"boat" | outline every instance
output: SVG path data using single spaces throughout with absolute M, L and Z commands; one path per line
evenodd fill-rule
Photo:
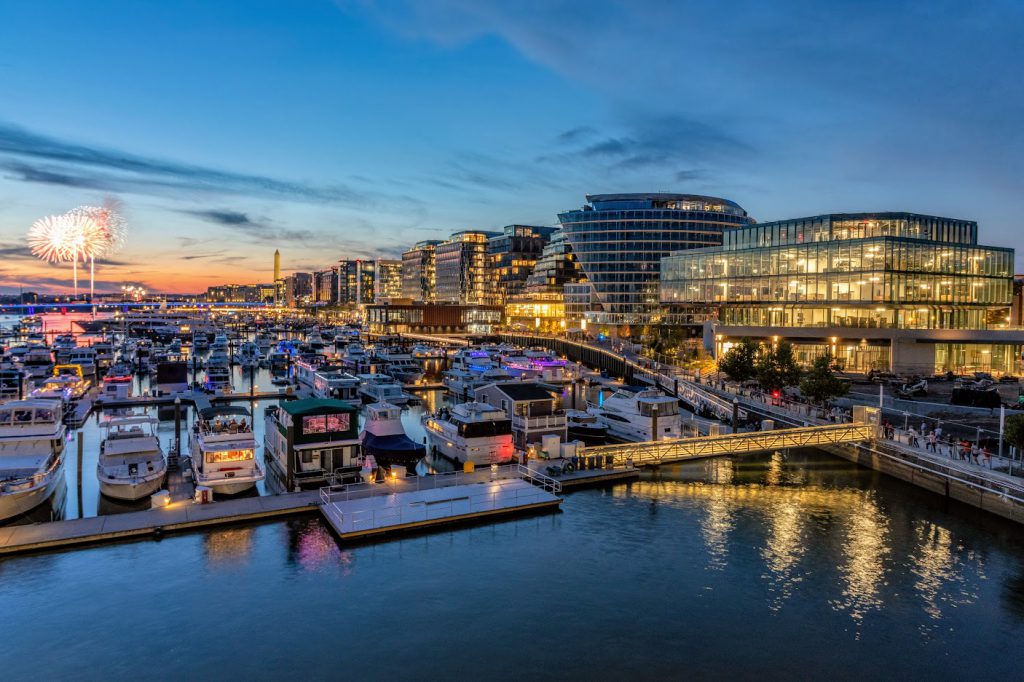
M 453 368 L 444 372 L 442 379 L 443 385 L 452 393 L 457 396 L 468 396 L 476 386 L 477 376 L 465 369 L 457 368 Z
M 254 367 L 258 366 L 263 357 L 259 349 L 255 343 L 251 342 L 244 342 L 238 348 L 235 353 L 234 358 L 235 362 L 245 368 Z
M 75 338 L 72 334 L 63 334 L 55 336 L 52 347 L 55 358 L 58 363 L 63 363 L 67 361 L 67 357 L 71 350 L 77 348 L 77 342 Z
M 188 363 L 179 356 L 170 355 L 155 364 L 155 376 L 151 384 L 164 395 L 188 390 L 189 386 L 188 371 Z
M 265 460 L 286 489 L 292 484 L 292 490 L 316 488 L 333 483 L 357 482 L 362 464 L 362 448 L 358 433 L 358 408 L 348 402 L 331 399 L 305 399 L 289 401 L 267 407 L 264 412 L 265 426 Z
M 131 383 L 134 377 L 131 366 L 124 362 L 118 362 L 111 366 L 107 371 L 103 379 L 103 383 Z
M 63 409 L 59 401 L 48 399 L 29 399 L 9 402 L 0 406 L 0 520 L 6 520 L 24 513 L 45 502 L 64 480 L 64 449 L 66 430 L 63 421 Z
M 53 370 L 53 375 L 42 382 L 30 395 L 34 398 L 60 400 L 66 409 L 70 407 L 72 403 L 82 398 L 91 386 L 89 380 L 85 379 L 80 367 L 76 365 L 56 365 Z
M 285 351 L 276 349 L 269 352 L 267 359 L 267 363 L 272 373 L 283 373 L 287 372 L 290 361 L 290 354 Z
M 204 388 L 209 391 L 223 393 L 230 392 L 232 388 L 231 375 L 230 369 L 224 365 L 208 365 L 206 369 L 206 379 L 204 383 Z
M 444 351 L 440 348 L 423 344 L 418 344 L 412 347 L 410 355 L 417 360 L 431 360 L 443 358 L 445 355 Z
M 598 445 L 606 443 L 608 435 L 608 427 L 599 421 L 596 416 L 582 410 L 565 410 L 567 421 L 567 436 L 569 440 L 578 440 L 588 445 Z
M 360 379 L 346 371 L 343 367 L 335 365 L 322 365 L 313 373 L 312 390 L 314 396 L 320 398 L 332 398 L 349 401 L 359 401 Z
M 245 408 L 238 406 L 218 406 L 201 409 L 189 437 L 189 450 L 194 480 L 197 485 L 211 488 L 216 493 L 231 495 L 243 492 L 250 489 L 265 476 L 255 457 L 256 442 L 253 433 L 250 413 Z
M 363 452 L 373 457 L 378 464 L 389 470 L 393 464 L 406 467 L 408 473 L 413 473 L 418 462 L 426 456 L 426 446 L 413 441 L 406 433 L 401 421 L 401 408 L 386 402 L 382 402 L 367 406 L 363 432 L 361 434 Z
M 84 375 L 89 376 L 95 376 L 97 371 L 97 362 L 95 349 L 88 347 L 78 347 L 69 351 L 67 355 L 67 359 L 65 364 L 76 365 L 80 367 Z
M 636 391 L 623 388 L 603 400 L 602 404 L 589 406 L 586 411 L 607 427 L 610 436 L 632 442 L 645 442 L 655 440 L 654 427 L 657 423 L 657 439 L 670 438 L 681 438 L 682 432 L 678 400 L 655 389 L 645 389 Z
M 29 384 L 29 378 L 27 372 L 22 368 L 10 362 L 7 366 L 0 368 L 0 402 L 6 402 L 12 400 L 19 400 L 23 399 L 30 393 Z
M 210 345 L 209 338 L 205 331 L 195 330 L 192 337 L 192 347 L 194 352 L 203 352 L 209 349 Z
M 228 368 L 230 365 L 230 359 L 226 351 L 219 348 L 213 348 L 206 362 L 207 367 L 219 367 Z
M 98 369 L 102 369 L 108 367 L 115 362 L 114 344 L 110 341 L 102 340 L 95 343 L 90 347 L 95 351 L 95 361 Z
M 424 370 L 420 363 L 409 354 L 397 349 L 386 349 L 377 353 L 376 357 L 383 362 L 385 372 L 403 384 L 416 384 L 424 377 Z
M 101 493 L 113 499 L 135 501 L 151 495 L 161 488 L 167 471 L 167 463 L 156 432 L 158 419 L 147 416 L 131 416 L 111 419 L 100 424 L 104 432 L 100 448 L 97 465 L 97 476 Z
M 358 392 L 365 402 L 387 402 L 397 405 L 404 405 L 409 402 L 410 396 L 404 393 L 402 385 L 386 374 L 359 374 L 358 378 L 360 382 Z
M 274 339 L 273 335 L 265 331 L 261 331 L 256 334 L 254 342 L 263 357 L 268 356 L 274 343 Z
M 370 362 L 370 358 L 361 343 L 354 342 L 347 345 L 341 355 L 341 362 L 347 366 L 351 370 L 358 372 L 363 370 Z
M 182 351 L 182 342 L 180 338 L 174 337 L 168 345 L 167 349 L 169 353 L 176 354 L 180 354 Z
M 473 401 L 442 409 L 435 414 L 423 416 L 423 420 L 432 453 L 439 454 L 458 463 L 470 461 L 477 465 L 501 464 L 511 461 L 514 455 L 512 423 L 504 411 L 489 404 Z
M 52 355 L 50 350 L 44 346 L 40 345 L 30 345 L 21 357 L 21 362 L 31 377 L 36 378 L 41 378 L 50 375 L 54 364 Z

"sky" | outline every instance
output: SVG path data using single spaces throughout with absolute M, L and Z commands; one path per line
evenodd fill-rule
M 558 212 L 583 205 L 587 193 L 672 190 L 734 199 L 759 221 L 855 211 L 906 211 L 976 220 L 983 244 L 1019 247 L 1024 206 L 1024 4 L 1018 0 L 959 1 L 649 0 L 407 0 L 217 0 L 0 0 L 0 291 L 68 291 L 71 265 L 43 265 L 29 254 L 23 237 L 35 219 L 116 197 L 131 227 L 125 250 L 97 264 L 97 289 L 114 291 L 129 283 L 164 292 L 193 292 L 214 284 L 271 281 L 273 249 L 280 248 L 284 272 L 319 270 L 344 257 L 396 257 L 415 242 L 470 228 L 497 229 L 510 223 L 556 225 Z

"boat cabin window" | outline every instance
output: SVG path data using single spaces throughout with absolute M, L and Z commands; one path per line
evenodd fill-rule
M 670 416 L 679 414 L 679 408 L 678 403 L 666 401 L 657 403 L 659 416 Z M 653 416 L 653 407 L 654 403 L 640 401 L 639 405 L 640 415 L 648 417 Z
M 335 414 L 323 415 L 303 417 L 302 424 L 302 434 L 329 433 L 347 431 L 350 425 L 350 415 L 347 413 L 337 413 Z
M 13 419 L 15 424 L 27 424 L 32 422 L 32 409 L 15 409 L 13 412 Z
M 512 434 L 511 421 L 507 420 L 496 420 L 492 421 L 487 421 L 459 424 L 459 435 L 465 438 L 471 438 L 497 436 Z
M 312 463 L 313 457 L 313 452 L 310 450 L 302 450 L 301 453 L 301 462 L 304 464 L 308 464 Z
M 216 463 L 242 461 L 254 458 L 254 450 L 250 449 L 245 449 L 241 450 L 212 451 L 207 453 L 206 458 L 207 463 Z

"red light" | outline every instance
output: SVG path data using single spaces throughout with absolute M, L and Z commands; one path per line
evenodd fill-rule
M 66 307 L 61 306 L 61 313 L 62 315 L 66 315 L 67 311 Z
M 772 396 L 775 398 L 779 398 L 781 394 L 780 395 L 780 391 L 776 390 L 775 389 L 772 393 Z

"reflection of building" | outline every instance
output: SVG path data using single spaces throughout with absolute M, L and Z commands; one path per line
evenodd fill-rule
M 403 253 L 402 260 L 402 273 L 401 296 L 415 301 L 431 302 L 435 300 L 436 271 L 435 264 L 435 256 L 436 246 L 442 242 L 435 240 L 426 240 L 418 243 L 411 249 Z
M 375 264 L 374 303 L 382 303 L 402 297 L 402 260 L 390 260 L 378 258 Z
M 522 291 L 537 261 L 556 228 L 551 227 L 520 225 L 510 225 L 503 228 L 502 233 L 489 239 L 488 244 L 494 302 L 501 303 L 511 299 Z
M 371 334 L 419 333 L 489 333 L 501 322 L 502 310 L 501 306 L 413 303 L 375 305 L 366 306 L 366 320 Z
M 725 199 L 685 194 L 642 193 L 594 195 L 587 196 L 588 206 L 558 215 L 561 226 L 585 276 L 592 286 L 594 309 L 586 314 L 590 322 L 610 325 L 655 323 L 659 321 L 658 280 L 661 258 L 675 251 L 721 244 L 723 230 L 752 223 L 753 219 L 738 205 Z
M 978 246 L 975 222 L 905 213 L 862 213 L 826 215 L 747 226 L 726 232 L 723 246 L 675 254 L 662 260 L 661 300 L 682 313 L 718 310 L 718 321 L 714 331 L 717 352 L 743 336 L 764 339 L 779 337 L 792 340 L 803 363 L 829 351 L 852 372 L 880 369 L 923 374 L 948 371 L 1017 371 L 1024 332 L 1006 329 L 1013 290 L 1013 249 Z
M 496 297 L 493 291 L 493 282 L 488 273 L 488 240 L 498 233 L 469 230 L 453 234 L 449 239 L 436 246 L 435 255 L 436 286 L 435 300 L 439 302 L 470 304 L 493 304 Z

